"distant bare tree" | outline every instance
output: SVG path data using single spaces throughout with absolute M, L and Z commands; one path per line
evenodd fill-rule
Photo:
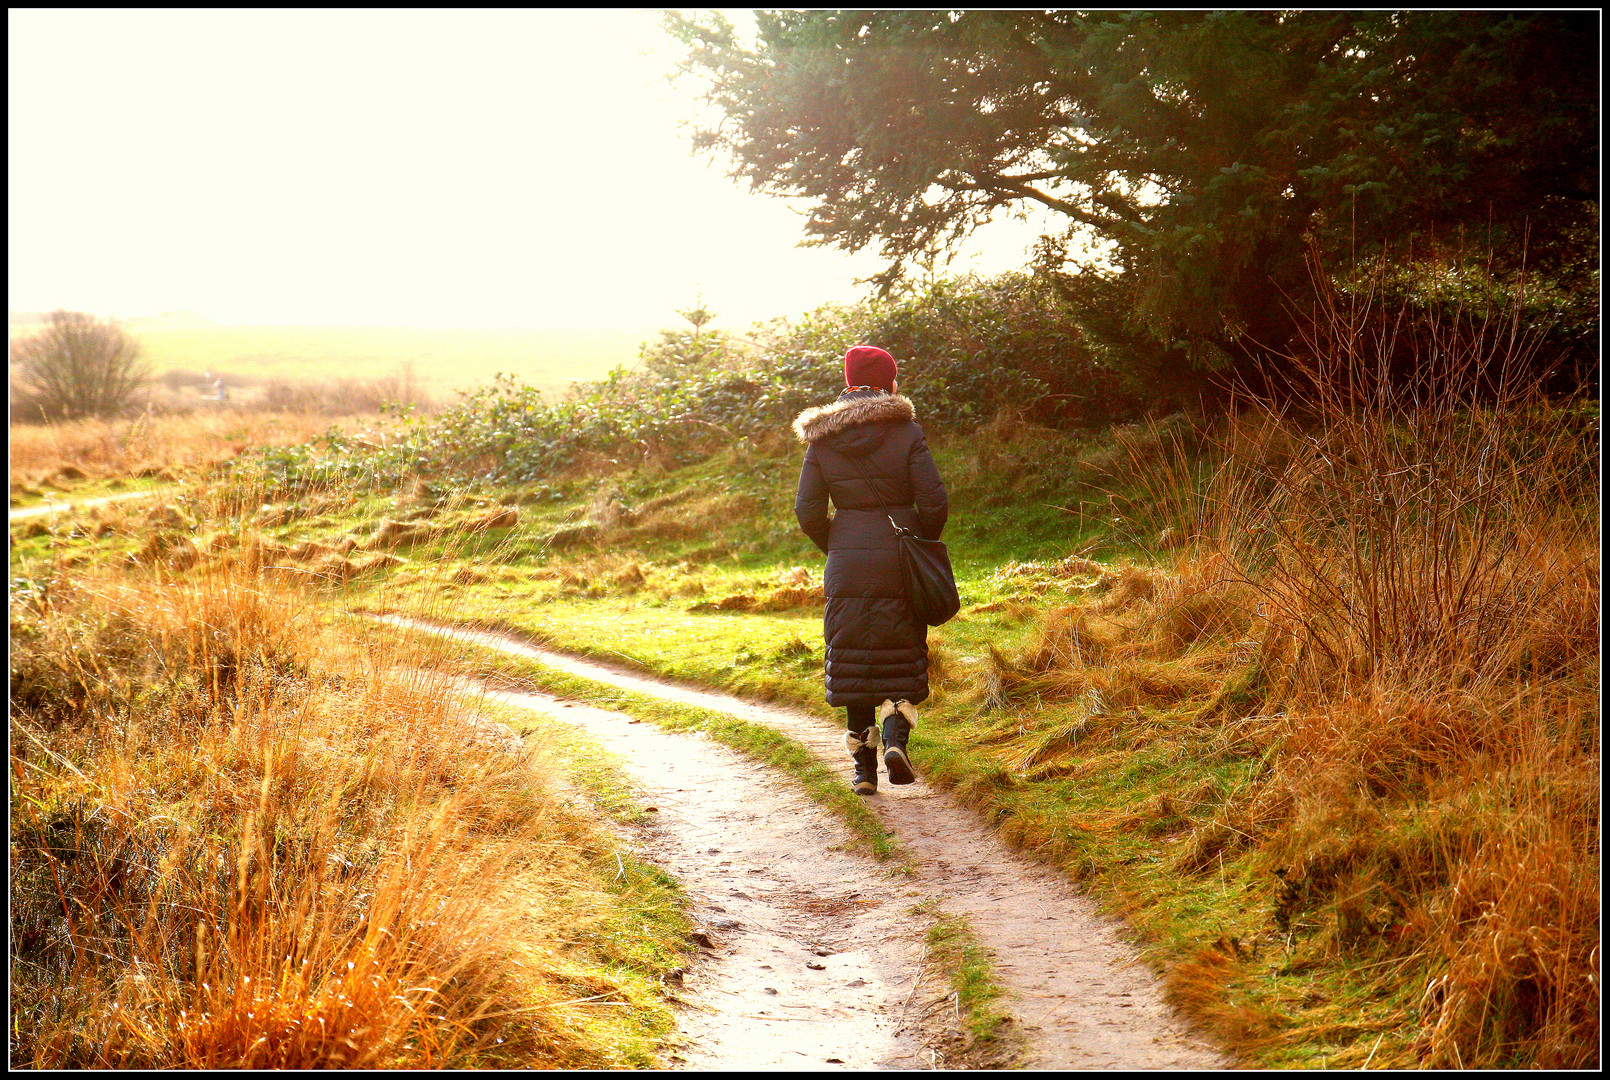
M 20 404 L 32 405 L 45 420 L 69 420 L 90 416 L 112 416 L 127 410 L 137 391 L 150 379 L 150 366 L 139 359 L 139 343 L 116 323 L 79 312 L 59 310 L 49 315 L 47 328 L 11 343 L 10 362 L 12 389 Z

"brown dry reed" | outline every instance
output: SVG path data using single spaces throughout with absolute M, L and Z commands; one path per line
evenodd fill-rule
M 561 781 L 559 763 L 458 703 L 447 675 L 423 673 L 415 656 L 343 633 L 309 597 L 236 558 L 57 577 L 12 605 L 12 1063 L 32 1068 L 573 1067 L 646 1063 L 598 1017 L 655 1014 L 641 984 L 607 947 L 623 898 L 613 841 Z

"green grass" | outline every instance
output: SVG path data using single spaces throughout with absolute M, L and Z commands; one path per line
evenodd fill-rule
M 147 477 L 91 479 L 65 487 L 13 487 L 10 493 L 10 509 L 20 509 L 34 507 L 50 502 L 64 507 L 76 501 L 104 496 L 162 489 L 171 486 L 172 480 L 153 476 Z
M 98 537 L 94 535 L 96 524 L 81 514 L 48 514 L 11 523 L 9 531 L 9 563 L 12 578 L 48 578 L 57 566 L 104 563 L 127 555 L 139 549 L 140 541 L 124 533 L 111 533 Z
M 932 920 L 925 936 L 929 959 L 945 974 L 954 994 L 955 1007 L 966 1041 L 960 1049 L 964 1060 L 971 1068 L 1011 1068 L 1022 1051 L 1022 1033 L 1013 1026 L 1012 1017 L 998 1005 L 1003 990 L 994 981 L 992 955 L 978 940 L 965 917 L 938 911 L 935 902 L 927 901 L 912 908 L 912 915 L 927 916 Z

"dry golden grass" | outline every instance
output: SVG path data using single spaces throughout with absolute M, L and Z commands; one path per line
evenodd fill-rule
M 46 596 L 13 610 L 12 792 L 13 1063 L 36 1068 L 574 1067 L 643 1064 L 640 1031 L 599 1032 L 597 1015 L 627 1002 L 648 1008 L 642 985 L 600 947 L 623 897 L 611 893 L 614 842 L 555 777 L 563 765 L 456 704 L 444 676 L 415 673 L 395 650 L 361 648 L 333 631 L 298 597 L 241 572 L 198 576 L 57 578 Z
M 153 475 L 161 471 L 176 474 L 233 458 L 253 446 L 305 444 L 335 425 L 350 430 L 371 429 L 384 422 L 383 418 L 367 416 L 338 419 L 294 413 L 223 410 L 112 420 L 90 419 L 54 424 L 13 424 L 9 430 L 9 478 L 14 492 L 19 486 Z

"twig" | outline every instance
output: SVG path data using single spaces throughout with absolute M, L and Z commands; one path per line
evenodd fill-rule
M 1370 1063 L 1384 1036 L 1384 1030 L 1378 1037 L 1374 1045 L 1363 1066 L 1363 1069 L 1368 1069 Z
M 900 1021 L 903 1022 L 906 1012 L 920 982 L 925 965 L 928 946 L 925 942 L 919 962 L 919 966 L 913 981 L 913 985 L 903 1006 L 900 1016 Z
M 566 1006 L 583 1003 L 591 1002 L 620 993 L 620 990 L 612 990 L 587 997 L 552 1003 L 518 1007 L 491 1013 L 478 1014 L 474 1019 L 486 1019 Z M 631 1002 L 604 1002 L 603 1004 L 626 1006 Z

